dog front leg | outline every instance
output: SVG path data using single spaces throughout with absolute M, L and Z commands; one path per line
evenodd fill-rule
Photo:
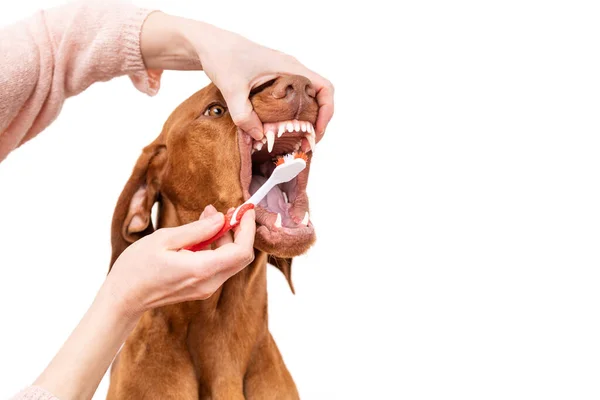
M 300 398 L 295 384 L 269 331 L 265 337 L 255 350 L 250 361 L 244 383 L 244 391 L 247 400 L 297 400 Z
M 221 382 L 213 382 L 209 384 L 200 384 L 199 397 L 200 400 L 246 400 L 243 394 L 243 381 L 230 381 L 224 380 Z

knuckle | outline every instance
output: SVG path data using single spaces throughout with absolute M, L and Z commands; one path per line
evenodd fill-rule
M 215 291 L 210 290 L 209 288 L 203 287 L 198 291 L 197 297 L 201 300 L 205 300 L 209 298 L 213 295 Z
M 153 235 L 158 241 L 163 243 L 167 241 L 169 236 L 170 236 L 170 228 L 160 228 L 154 232 Z
M 254 251 L 251 249 L 247 249 L 240 251 L 238 255 L 238 259 L 239 263 L 243 265 L 244 267 L 248 265 L 254 261 L 255 257 Z
M 326 80 L 326 84 L 325 85 L 331 93 L 333 95 L 334 91 L 335 93 L 335 88 L 332 82 L 328 80 Z
M 252 112 L 250 111 L 244 111 L 237 113 L 234 115 L 232 115 L 232 119 L 235 124 L 238 125 L 241 123 L 245 122 L 251 118 Z

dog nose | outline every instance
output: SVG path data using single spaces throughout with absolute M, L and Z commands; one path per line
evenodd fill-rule
M 286 76 L 278 78 L 275 83 L 272 93 L 276 99 L 284 99 L 289 102 L 297 102 L 302 103 L 313 100 L 316 94 L 314 89 L 311 84 L 311 82 L 308 78 L 301 76 L 295 75 L 293 76 Z

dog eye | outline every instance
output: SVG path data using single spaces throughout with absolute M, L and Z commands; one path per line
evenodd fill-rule
M 225 108 L 219 105 L 214 105 L 209 107 L 208 107 L 204 113 L 205 116 L 216 117 L 222 116 L 225 112 Z

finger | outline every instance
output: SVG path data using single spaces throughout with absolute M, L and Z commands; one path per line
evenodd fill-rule
M 201 220 L 205 218 L 209 217 L 217 213 L 217 211 L 215 207 L 211 204 L 210 204 L 208 205 L 207 205 L 201 214 L 199 219 Z
M 232 275 L 238 272 L 251 263 L 254 259 L 255 254 L 254 251 L 254 243 L 256 227 L 255 216 L 255 210 L 249 210 L 244 214 L 240 223 L 234 230 L 234 244 L 237 245 L 241 254 L 247 254 L 247 259 L 241 263 L 232 265 L 216 273 L 215 276 L 227 280 Z
M 224 216 L 219 212 L 201 220 L 195 221 L 191 223 L 177 227 L 164 229 L 165 243 L 168 249 L 177 250 L 197 243 L 208 239 L 215 235 L 222 227 L 224 223 Z
M 319 106 L 318 118 L 315 127 L 315 132 L 317 136 L 322 136 L 324 133 L 326 128 L 333 116 L 334 110 L 334 87 L 330 82 L 312 71 L 308 70 L 307 76 L 311 81 L 312 86 L 315 88 L 316 94 L 316 99 Z
M 235 243 L 244 247 L 253 247 L 256 229 L 255 214 L 255 210 L 251 209 L 244 213 L 241 220 L 239 225 L 234 229 L 234 239 Z
M 230 114 L 234 123 L 241 129 L 257 140 L 261 140 L 264 136 L 262 123 L 254 110 L 248 97 L 250 93 L 246 90 L 241 91 L 237 90 L 228 96 L 224 96 L 229 109 Z
M 215 249 L 227 244 L 233 242 L 233 237 L 231 232 L 224 233 L 226 234 L 214 242 L 214 247 Z M 229 208 L 226 214 L 226 215 L 235 210 L 235 209 L 236 208 L 233 207 Z
M 214 249 L 216 249 L 230 243 L 233 243 L 233 237 L 231 232 L 226 232 L 221 238 L 217 239 L 214 243 Z
M 210 251 L 192 252 L 177 252 L 178 262 L 190 269 L 199 268 L 204 269 L 204 274 L 215 275 L 223 271 L 239 271 L 250 263 L 254 258 L 254 251 L 253 246 L 256 227 L 254 210 L 249 210 L 243 216 L 239 226 L 236 229 L 234 241 Z M 227 272 L 230 274 L 236 272 Z
M 317 96 L 316 98 L 319 105 L 319 109 L 316 127 L 315 126 L 317 136 L 322 136 L 326 129 L 333 116 L 334 112 L 333 86 L 325 86 L 318 90 L 317 91 Z

